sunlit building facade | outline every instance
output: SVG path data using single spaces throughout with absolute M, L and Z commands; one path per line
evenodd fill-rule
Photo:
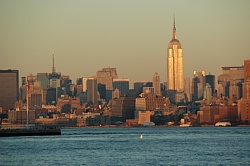
M 155 71 L 153 78 L 153 86 L 155 95 L 160 96 L 161 96 L 161 90 L 160 77 L 158 73 L 156 72 Z
M 167 56 L 167 86 L 168 90 L 175 90 L 178 92 L 182 92 L 183 90 L 183 67 L 182 50 L 181 45 L 179 41 L 176 36 L 176 32 L 175 21 L 174 19 L 173 36 L 173 37 L 171 41 L 169 42 Z
M 237 102 L 239 103 L 238 106 L 239 113 L 242 121 L 246 121 L 246 122 L 250 123 L 250 60 L 245 60 L 244 63 L 244 83 L 242 85 L 242 90 L 243 94 L 242 98 Z

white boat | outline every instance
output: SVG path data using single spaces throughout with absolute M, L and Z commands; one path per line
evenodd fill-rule
M 140 139 L 143 139 L 144 138 L 143 134 L 140 134 Z
M 231 123 L 229 122 L 218 122 L 214 125 L 217 127 L 222 127 L 231 126 Z
M 191 127 L 193 125 L 189 124 L 183 124 L 179 125 L 179 127 Z

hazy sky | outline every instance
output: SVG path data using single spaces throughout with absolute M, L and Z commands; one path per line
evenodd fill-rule
M 116 67 L 119 78 L 129 78 L 131 83 L 144 80 L 152 80 L 154 72 L 158 72 L 161 78 L 161 82 L 166 82 L 166 60 L 168 43 L 172 39 L 173 19 L 174 12 L 176 19 L 177 37 L 181 43 L 183 51 L 184 76 L 192 77 L 193 70 L 203 70 L 208 73 L 220 75 L 222 66 L 242 66 L 245 59 L 250 59 L 250 0 L 147 0 L 53 0 L 31 1 L 23 0 L 0 0 L 0 69 L 18 69 L 21 77 L 42 72 L 51 72 L 52 64 L 52 49 L 55 48 L 55 64 L 56 70 L 64 75 L 70 75 L 74 82 L 77 77 L 89 77 L 95 75 L 98 70 L 105 67 Z

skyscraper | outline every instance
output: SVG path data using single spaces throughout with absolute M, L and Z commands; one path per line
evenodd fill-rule
M 184 80 L 184 87 L 183 85 L 184 92 L 186 95 L 186 96 L 187 99 L 186 99 L 189 103 L 191 100 L 191 92 L 190 88 L 191 90 L 190 82 L 190 78 L 189 77 L 185 77 Z
M 192 99 L 193 101 L 202 99 L 203 98 L 203 94 L 205 85 L 205 73 L 204 71 L 198 72 L 200 71 L 194 71 L 194 78 L 192 80 Z
M 129 92 L 129 79 L 125 78 L 121 78 L 119 79 L 113 79 L 113 88 L 115 89 L 119 89 L 121 97 L 122 96 L 126 95 L 127 92 Z
M 106 90 L 113 90 L 113 79 L 117 79 L 118 77 L 116 70 L 116 68 L 112 68 L 108 67 L 109 68 L 102 68 L 102 70 L 97 71 L 97 83 L 100 84 L 98 83 L 106 85 Z
M 244 63 L 244 81 L 246 82 L 250 82 L 250 60 L 245 60 Z
M 15 102 L 18 101 L 19 97 L 19 71 L 17 70 L 0 70 L 0 107 L 3 107 L 3 110 L 7 110 L 14 107 L 15 106 Z
M 97 104 L 97 97 L 98 99 L 97 95 L 98 87 L 97 83 L 97 79 L 93 77 L 92 78 L 88 78 L 86 84 L 87 82 L 87 99 L 89 103 L 90 101 L 93 102 L 94 105 Z
M 49 81 L 48 74 L 46 73 L 37 73 L 37 81 L 39 81 L 41 86 L 41 89 L 47 89 L 49 86 Z
M 153 78 L 153 86 L 155 95 L 160 96 L 161 96 L 161 91 L 160 78 L 159 74 L 156 72 L 155 71 Z
M 223 88 L 222 95 L 226 97 L 232 98 L 232 96 L 235 96 L 235 91 L 236 93 L 240 92 L 240 93 L 236 95 L 238 99 L 242 97 L 242 92 L 241 94 L 242 89 L 242 85 L 244 78 L 244 67 L 242 66 L 231 66 L 229 67 L 222 67 L 222 74 L 218 76 L 218 84 L 221 84 Z M 235 87 L 230 87 L 233 86 Z
M 52 88 L 56 88 L 60 87 L 60 83 L 61 73 L 57 73 L 55 68 L 54 61 L 54 50 L 52 51 L 53 59 L 53 64 L 52 71 L 49 75 L 49 87 Z
M 206 75 L 205 78 L 205 83 L 209 83 L 211 87 L 212 91 L 212 95 L 214 93 L 215 89 L 215 75 L 214 75 L 208 74 L 210 75 Z
M 244 121 L 248 121 L 249 124 L 250 120 L 250 60 L 245 60 L 244 63 L 244 81 L 242 90 L 243 94 L 242 98 L 238 102 L 238 109 L 240 113 L 241 120 Z
M 178 92 L 182 92 L 183 90 L 183 71 L 182 54 L 182 50 L 181 45 L 179 41 L 176 36 L 176 29 L 175 24 L 175 20 L 174 18 L 173 33 L 173 37 L 172 39 L 169 43 L 168 47 L 167 64 L 167 86 L 168 90 L 175 90 Z

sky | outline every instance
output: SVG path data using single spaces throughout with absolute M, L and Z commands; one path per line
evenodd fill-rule
M 245 60 L 250 58 L 250 0 L 244 0 L 156 0 L 59 0 L 45 0 L 41 1 L 27 0 L 0 0 L 0 70 L 9 69 L 19 70 L 20 77 L 32 74 L 51 72 L 52 66 L 52 49 L 54 49 L 56 71 L 70 76 L 74 83 L 77 78 L 94 76 L 98 70 L 107 67 L 116 67 L 119 78 L 129 78 L 131 86 L 135 81 L 151 81 L 155 72 L 159 73 L 162 82 L 166 82 L 167 74 L 167 45 L 172 38 L 173 20 L 174 14 L 176 21 L 177 37 L 181 43 L 183 51 L 183 62 L 184 76 L 193 77 L 193 71 L 204 71 L 208 74 L 220 75 L 222 66 L 242 66 Z

